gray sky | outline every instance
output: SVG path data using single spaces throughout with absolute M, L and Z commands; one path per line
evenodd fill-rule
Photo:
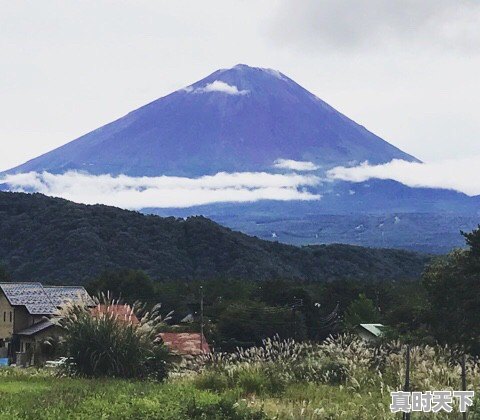
M 480 2 L 463 0 L 337 0 L 196 1 L 97 0 L 93 1 L 44 0 L 40 1 L 0 0 L 0 170 L 12 167 L 88 132 L 152 100 L 192 83 L 219 68 L 230 67 L 238 63 L 278 69 L 350 117 L 390 142 L 425 161 L 434 161 L 450 158 L 459 159 L 480 154 Z

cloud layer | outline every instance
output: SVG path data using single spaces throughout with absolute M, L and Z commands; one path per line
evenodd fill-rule
M 413 46 L 432 46 L 454 50 L 462 49 L 473 52 L 480 46 L 480 26 L 478 22 L 480 15 L 480 3 L 473 0 L 362 0 L 305 0 L 301 2 L 290 0 L 284 0 L 279 17 L 274 26 L 274 33 L 285 42 L 299 42 L 310 47 L 320 46 L 346 50 L 359 49 L 371 49 L 381 45 L 386 46 L 399 45 L 411 48 Z
M 191 86 L 182 89 L 188 93 L 204 93 L 217 92 L 224 93 L 230 95 L 245 95 L 249 93 L 249 90 L 240 90 L 235 86 L 224 82 L 222 81 L 216 80 L 213 82 L 205 85 L 204 87 L 194 88 Z
M 478 179 L 480 164 L 480 156 L 477 156 L 468 158 L 428 163 L 417 163 L 400 160 L 393 160 L 388 163 L 380 165 L 371 165 L 367 162 L 355 167 L 336 167 L 327 172 L 328 178 L 333 179 L 355 182 L 362 182 L 373 178 L 394 180 L 411 187 L 441 188 L 455 190 L 466 194 L 472 196 L 480 194 L 480 183 Z
M 295 200 L 318 200 L 321 196 L 307 192 L 306 188 L 320 184 L 319 177 L 309 175 L 256 173 L 219 173 L 215 175 L 196 178 L 170 177 L 166 176 L 156 177 L 137 177 L 102 175 L 98 176 L 76 172 L 69 172 L 59 175 L 46 172 L 40 173 L 31 172 L 5 176 L 0 182 L 6 183 L 11 191 L 28 192 L 35 191 L 51 196 L 60 197 L 76 202 L 88 204 L 105 204 L 130 209 L 139 209 L 149 207 L 167 208 L 172 207 L 178 208 L 225 202 L 252 202 L 265 199 L 286 201 Z

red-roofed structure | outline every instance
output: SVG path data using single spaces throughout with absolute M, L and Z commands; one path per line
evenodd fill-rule
M 121 322 L 130 323 L 137 326 L 140 322 L 134 313 L 130 305 L 124 304 L 117 304 L 107 305 L 101 304 L 91 309 L 91 314 L 95 317 L 103 315 L 108 315 L 113 314 L 117 320 Z
M 160 333 L 159 336 L 163 343 L 172 353 L 184 356 L 191 355 L 198 355 L 203 353 L 205 354 L 210 353 L 210 348 L 204 336 L 203 339 L 203 349 L 202 345 L 201 333 L 189 332 L 190 333 L 182 332 L 166 332 L 164 333 Z

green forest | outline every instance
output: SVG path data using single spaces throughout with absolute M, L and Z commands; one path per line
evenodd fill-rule
M 37 281 L 55 284 L 85 284 L 106 271 L 125 269 L 141 270 L 156 281 L 231 280 L 253 281 L 290 280 L 313 282 L 352 279 L 377 280 L 402 280 L 419 278 L 430 256 L 400 250 L 375 249 L 344 245 L 306 246 L 302 248 L 263 240 L 227 229 L 203 217 L 192 217 L 187 219 L 165 218 L 99 205 L 87 206 L 38 194 L 31 194 L 0 192 L 0 260 L 15 281 Z

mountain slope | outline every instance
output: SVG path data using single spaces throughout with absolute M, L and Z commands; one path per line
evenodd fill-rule
M 228 278 L 264 280 L 276 278 L 321 281 L 350 278 L 402 279 L 418 277 L 429 257 L 411 252 L 382 249 L 372 249 L 343 245 L 298 247 L 265 241 L 230 230 L 202 217 L 194 217 L 187 220 L 144 215 L 107 206 L 86 206 L 37 194 L 10 193 L 0 192 L 0 260 L 12 274 L 15 280 L 70 284 L 83 283 L 107 269 L 130 268 L 143 270 L 156 279 L 190 280 L 195 279 Z
M 322 167 L 350 164 L 367 160 L 372 163 L 382 163 L 395 159 L 416 160 L 346 117 L 281 73 L 271 70 L 238 65 L 230 69 L 220 70 L 190 86 L 170 94 L 132 112 L 125 116 L 78 139 L 9 171 L 17 173 L 30 171 L 60 173 L 70 170 L 80 170 L 95 174 L 125 174 L 135 176 L 173 175 L 178 176 L 198 176 L 220 172 L 255 171 L 271 170 L 276 159 L 288 159 L 311 162 Z

